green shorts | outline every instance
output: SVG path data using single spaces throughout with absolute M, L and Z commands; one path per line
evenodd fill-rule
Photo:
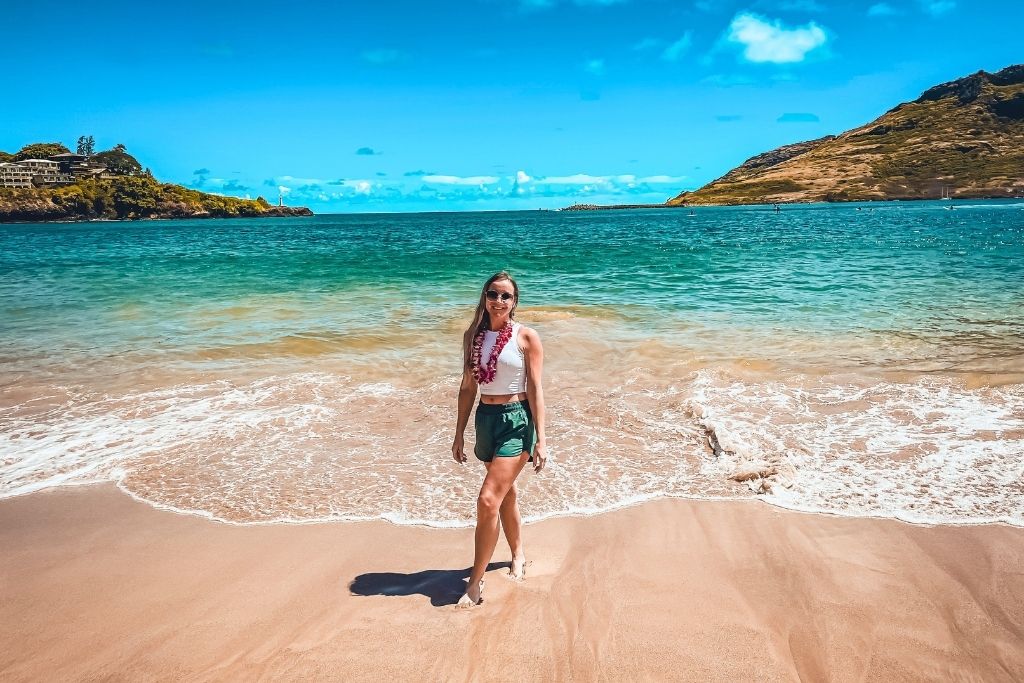
M 525 451 L 530 453 L 530 462 L 537 438 L 534 420 L 527 401 L 521 401 L 503 404 L 478 404 L 475 417 L 476 441 L 474 452 L 477 458 L 485 462 L 491 462 L 494 457 L 516 457 Z

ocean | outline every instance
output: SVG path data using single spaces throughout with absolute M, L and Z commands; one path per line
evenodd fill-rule
M 1024 523 L 1024 203 L 1009 201 L 921 202 L 755 207 L 609 211 L 332 215 L 285 219 L 0 225 L 0 499 L 66 485 L 108 482 L 157 507 L 238 523 L 384 519 L 401 525 L 472 526 L 483 466 L 474 460 L 459 466 L 451 458 L 462 337 L 486 277 L 505 268 L 522 288 L 518 320 L 537 329 L 544 343 L 550 467 L 520 476 L 520 502 L 527 521 L 562 515 L 595 514 L 655 498 L 756 499 L 788 509 L 924 523 Z

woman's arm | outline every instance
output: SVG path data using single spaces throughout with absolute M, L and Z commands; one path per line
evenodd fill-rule
M 477 392 L 477 384 L 469 368 L 464 370 L 458 394 L 456 430 L 452 448 L 453 458 L 460 463 L 466 462 L 467 457 L 464 451 L 464 434 Z
M 545 406 L 542 382 L 543 368 L 543 350 L 539 335 L 533 330 L 529 328 L 524 328 L 524 353 L 526 362 L 527 378 L 527 397 L 534 420 L 537 434 L 537 441 L 533 455 L 534 470 L 539 473 L 546 463 L 545 418 Z

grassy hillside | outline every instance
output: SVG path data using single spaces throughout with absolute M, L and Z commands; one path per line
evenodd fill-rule
M 113 219 L 246 217 L 312 215 L 310 210 L 300 207 L 274 207 L 263 199 L 252 200 L 208 194 L 177 185 L 159 182 L 120 143 L 110 150 L 94 153 L 82 149 L 82 144 L 92 145 L 92 137 L 82 137 L 79 142 L 79 153 L 91 155 L 89 160 L 95 165 L 102 166 L 112 178 L 84 178 L 71 185 L 55 187 L 37 187 L 21 189 L 0 188 L 0 222 Z M 0 162 L 49 157 L 70 151 L 61 142 L 30 143 L 15 153 L 0 152 Z
M 753 157 L 726 175 L 693 192 L 684 192 L 669 201 L 669 205 L 747 204 L 751 203 L 940 198 L 944 188 L 954 197 L 1003 197 L 1024 194 L 1024 65 L 1016 65 L 992 74 L 982 72 L 931 88 L 915 101 L 901 104 L 870 123 L 837 136 L 790 145 Z
M 294 207 L 275 207 L 263 200 L 247 200 L 208 194 L 169 183 L 161 183 L 146 174 L 99 180 L 85 180 L 65 187 L 21 189 L 0 188 L 0 221 L 31 221 L 163 218 L 243 217 L 295 215 L 311 215 L 308 209 Z

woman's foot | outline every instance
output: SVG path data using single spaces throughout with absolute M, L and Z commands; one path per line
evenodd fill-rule
M 484 581 L 481 579 L 476 586 L 468 586 L 466 592 L 458 601 L 456 608 L 463 609 L 469 608 L 480 605 L 483 601 L 483 595 Z
M 526 570 L 527 562 L 525 556 L 521 556 L 517 557 L 513 557 L 509 570 L 509 577 L 516 581 L 523 581 L 526 577 Z

